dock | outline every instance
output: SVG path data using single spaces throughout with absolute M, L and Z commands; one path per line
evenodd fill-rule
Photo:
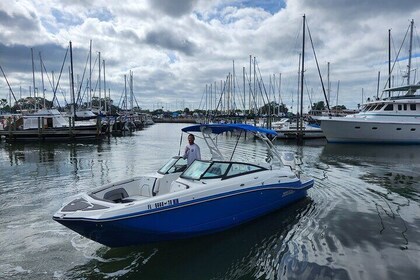
M 44 125 L 44 117 L 38 117 L 38 123 L 37 128 L 23 129 L 21 123 L 20 125 L 19 120 L 13 119 L 8 120 L 7 126 L 0 130 L 0 140 L 4 138 L 7 142 L 26 141 L 65 141 L 88 140 L 102 139 L 104 135 L 102 131 L 101 123 L 98 120 L 96 124 L 88 125 L 75 125 L 72 118 L 69 119 L 69 126 L 65 127 L 52 127 L 48 125 Z

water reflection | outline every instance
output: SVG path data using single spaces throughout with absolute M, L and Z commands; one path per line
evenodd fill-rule
M 36 142 L 34 143 L 5 143 L 4 148 L 5 153 L 8 155 L 11 166 L 16 165 L 20 165 L 26 163 L 38 163 L 55 162 L 70 158 L 71 159 L 77 158 L 77 149 L 81 149 L 79 148 L 87 145 L 86 144 L 68 143 L 41 143 Z
M 351 250 L 364 253 L 358 255 L 355 263 L 363 263 L 366 268 L 363 275 L 367 278 L 412 278 L 418 267 L 414 257 L 415 253 L 411 251 L 420 245 L 418 238 L 420 234 L 420 220 L 416 215 L 420 210 L 417 202 L 420 201 L 420 146 L 327 144 L 322 151 L 319 158 L 322 166 L 326 166 L 325 171 L 329 181 L 324 183 L 328 187 L 326 196 L 330 199 L 334 198 L 338 200 L 338 204 L 334 207 L 334 211 L 326 216 L 328 222 L 329 232 L 334 233 L 335 243 Z M 367 268 L 374 264 L 372 260 L 380 258 L 384 252 L 393 252 L 394 258 L 390 260 L 384 260 L 383 264 L 387 268 L 380 274 L 376 274 Z M 409 251 L 406 253 L 398 253 L 398 251 Z M 351 261 L 347 265 L 351 265 Z
M 163 244 L 117 249 L 111 249 L 83 238 L 53 221 L 50 216 L 61 206 L 63 199 L 106 183 L 154 171 L 170 156 L 178 153 L 180 144 L 179 131 L 183 124 L 157 124 L 135 134 L 131 137 L 112 138 L 99 144 L 24 143 L 11 145 L 0 141 L 0 248 L 0 278 L 15 279 L 394 279 L 417 279 L 420 272 L 419 261 L 420 235 L 420 146 L 325 145 L 321 142 L 296 146 L 294 142 L 275 141 L 278 149 L 296 152 L 303 172 L 316 178 L 315 186 L 308 191 L 308 197 L 296 204 L 230 231 L 195 239 Z M 261 148 L 251 138 L 243 143 L 251 148 L 257 157 Z M 196 141 L 205 150 L 202 138 Z M 227 142 L 232 138 L 222 137 L 220 142 Z M 187 143 L 184 136 L 182 147 Z
M 325 269 L 329 270 L 331 275 L 334 269 L 327 268 L 309 263 L 297 270 L 294 265 L 304 251 L 300 243 L 310 231 L 311 220 L 310 216 L 314 211 L 314 203 L 309 197 L 295 204 L 240 227 L 221 233 L 198 238 L 145 246 L 104 250 L 97 250 L 97 258 L 91 260 L 87 264 L 75 267 L 66 273 L 66 277 L 73 279 L 83 277 L 94 279 L 124 275 L 124 279 L 240 279 L 293 277 L 298 277 L 308 273 L 308 267 L 311 272 L 308 279 L 312 276 L 324 276 Z
M 45 145 L 41 143 L 11 143 L 9 144 L 5 144 L 4 148 L 9 158 L 10 166 L 24 164 L 25 162 L 30 163 L 39 163 L 57 160 L 60 160 L 60 158 L 56 158 L 55 147 L 50 145 Z
M 420 145 L 369 145 L 347 144 L 338 144 L 328 143 L 324 148 L 321 155 L 321 160 L 331 163 L 335 161 L 352 164 L 359 162 L 360 164 L 367 163 L 376 163 L 409 164 L 413 163 L 416 164 L 420 164 Z
M 357 166 L 362 168 L 358 174 L 358 177 L 367 183 L 376 185 L 385 188 L 391 193 L 396 193 L 402 196 L 420 202 L 420 146 L 394 145 L 358 145 L 336 144 L 327 144 L 324 148 L 320 157 L 321 161 L 326 164 L 342 168 L 347 169 L 349 165 L 353 167 Z

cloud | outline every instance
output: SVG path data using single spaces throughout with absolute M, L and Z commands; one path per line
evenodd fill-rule
M 196 50 L 196 45 L 187 38 L 183 37 L 182 35 L 178 35 L 168 30 L 162 29 L 158 30 L 154 30 L 147 33 L 145 40 L 147 44 L 154 46 L 160 47 L 169 50 L 173 50 L 181 52 L 189 56 L 193 56 Z
M 149 4 L 150 4 L 152 9 L 155 10 L 155 9 L 169 16 L 177 18 L 188 14 L 192 11 L 194 7 L 197 2 L 197 0 L 149 0 Z
M 90 39 L 93 43 L 94 78 L 98 74 L 97 66 L 98 52 L 106 63 L 107 85 L 116 101 L 124 88 L 124 77 L 130 70 L 134 71 L 136 95 L 142 107 L 151 108 L 157 97 L 161 101 L 173 105 L 175 100 L 188 100 L 197 108 L 207 85 L 216 83 L 219 89 L 229 72 L 233 74 L 233 60 L 238 83 L 242 83 L 243 66 L 249 79 L 249 55 L 257 58 L 258 66 L 267 88 L 271 77 L 282 72 L 282 88 L 283 100 L 290 106 L 295 100 L 299 55 L 301 51 L 302 15 L 306 15 L 322 74 L 326 77 L 326 64 L 330 62 L 330 78 L 333 86 L 340 80 L 340 102 L 351 108 L 355 106 L 355 95 L 359 96 L 363 87 L 365 95 L 376 92 L 378 70 L 385 78 L 387 71 L 387 31 L 392 27 L 393 49 L 398 50 L 411 18 L 420 19 L 420 2 L 404 0 L 398 2 L 387 0 L 383 1 L 305 0 L 281 1 L 267 0 L 263 1 L 231 0 L 162 1 L 142 0 L 122 4 L 118 1 L 97 0 L 93 1 L 23 0 L 21 1 L 0 1 L 0 63 L 15 86 L 22 85 L 27 88 L 32 84 L 30 48 L 35 50 L 37 85 L 40 81 L 38 52 L 41 52 L 48 71 L 59 72 L 68 41 L 73 41 L 73 55 L 75 71 L 81 81 L 86 65 Z M 313 99 L 322 100 L 320 84 L 309 40 L 307 39 L 305 74 L 308 93 L 314 91 Z M 63 91 L 67 91 L 68 71 L 64 72 L 61 80 Z M 395 73 L 399 76 L 406 68 L 405 61 L 400 61 Z M 4 81 L 0 78 L 0 97 L 6 95 Z

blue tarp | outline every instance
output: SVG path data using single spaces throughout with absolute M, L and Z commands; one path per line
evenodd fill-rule
M 218 134 L 229 131 L 240 130 L 248 131 L 256 133 L 257 132 L 263 133 L 276 136 L 277 134 L 275 131 L 263 128 L 256 127 L 251 125 L 243 124 L 201 124 L 199 125 L 195 125 L 182 128 L 183 133 L 184 132 L 200 132 L 202 127 L 210 128 L 214 134 Z

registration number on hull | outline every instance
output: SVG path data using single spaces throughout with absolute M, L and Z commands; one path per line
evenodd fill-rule
M 149 204 L 148 207 L 149 211 L 151 209 L 163 208 L 162 207 L 175 205 L 178 204 L 179 204 L 179 199 L 169 199 L 169 200 L 158 202 L 157 202 L 153 204 Z

